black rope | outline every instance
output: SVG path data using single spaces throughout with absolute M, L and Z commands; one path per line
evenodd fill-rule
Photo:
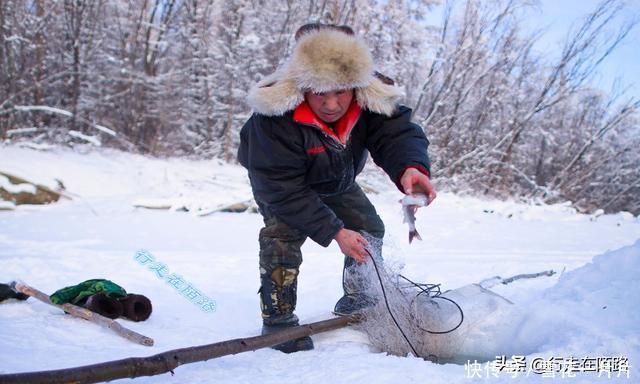
M 442 331 L 431 331 L 423 328 L 416 324 L 418 328 L 426 332 L 433 334 L 444 334 L 453 332 L 461 326 L 464 320 L 464 313 L 462 309 L 458 303 L 453 300 L 446 297 L 441 296 L 440 284 L 430 284 L 416 283 L 402 275 L 398 276 L 402 278 L 420 290 L 416 297 L 424 293 L 425 293 L 432 299 L 438 299 L 448 301 L 455 305 L 460 313 L 460 320 L 458 324 L 450 330 Z
M 414 286 L 421 290 L 417 295 L 418 296 L 421 294 L 426 293 L 430 297 L 439 296 L 441 293 L 440 286 L 441 284 L 416 283 L 406 277 L 402 275 L 397 275 L 410 283 L 409 287 Z
M 464 314 L 462 309 L 454 300 L 441 296 L 440 284 L 430 284 L 416 283 L 402 275 L 398 275 L 422 291 L 415 296 L 425 293 L 432 299 L 439 299 L 448 301 L 454 304 L 459 310 L 461 317 L 460 322 L 452 329 L 445 331 L 431 331 L 423 328 L 416 324 L 417 327 L 423 331 L 433 334 L 446 334 L 454 331 L 460 327 L 464 320 Z M 365 250 L 372 260 L 381 288 L 387 311 L 398 329 L 416 357 L 422 358 L 417 352 L 415 348 L 396 319 L 391 310 L 381 276 L 375 259 L 366 247 Z

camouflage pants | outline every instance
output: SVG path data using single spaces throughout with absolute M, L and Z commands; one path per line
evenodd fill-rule
M 261 286 L 259 291 L 260 295 L 262 316 L 265 324 L 272 324 L 295 321 L 294 311 L 296 304 L 297 279 L 302 259 L 301 247 L 306 240 L 306 236 L 298 230 L 289 226 L 272 215 L 262 205 L 259 210 L 263 216 L 265 225 L 261 230 L 259 235 L 260 251 L 260 272 Z M 384 237 L 384 225 L 373 206 L 359 186 L 355 184 L 343 193 L 322 198 L 323 202 L 342 220 L 346 229 L 357 231 L 365 231 L 376 237 L 380 238 Z M 344 256 L 343 287 L 346 293 L 356 292 L 359 288 L 350 283 L 345 271 L 356 262 L 353 258 Z

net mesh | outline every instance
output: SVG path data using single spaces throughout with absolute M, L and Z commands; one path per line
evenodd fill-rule
M 506 311 L 510 310 L 510 302 L 502 297 L 476 284 L 467 285 L 458 289 L 441 293 L 438 285 L 416 284 L 402 276 L 396 268 L 386 266 L 381 257 L 382 240 L 364 233 L 370 245 L 369 250 L 374 262 L 356 264 L 349 268 L 348 276 L 365 289 L 367 296 L 374 298 L 377 303 L 363 312 L 364 318 L 356 327 L 365 332 L 374 346 L 382 351 L 398 356 L 417 355 L 428 360 L 442 362 L 463 362 L 470 358 L 485 360 L 495 358 L 498 346 L 486 340 L 500 324 Z

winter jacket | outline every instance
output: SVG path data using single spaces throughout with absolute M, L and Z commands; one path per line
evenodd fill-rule
M 334 131 L 315 116 L 304 101 L 299 107 L 280 116 L 270 116 L 254 113 L 242 129 L 238 158 L 241 164 L 247 169 L 255 198 L 259 205 L 290 226 L 299 230 L 321 245 L 327 247 L 343 224 L 322 201 L 322 197 L 341 193 L 349 188 L 363 168 L 370 151 L 375 163 L 383 169 L 400 190 L 399 179 L 406 168 L 413 167 L 428 175 L 430 166 L 427 149 L 429 143 L 421 127 L 410 121 L 411 109 L 401 106 L 388 116 L 361 109 L 355 101 L 336 126 Z

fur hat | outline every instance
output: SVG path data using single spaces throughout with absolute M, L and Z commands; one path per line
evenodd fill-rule
M 302 27 L 297 34 L 298 41 L 289 60 L 273 74 L 265 78 L 249 91 L 248 104 L 258 113 L 269 116 L 277 116 L 294 109 L 303 101 L 305 91 L 326 92 L 342 89 L 355 89 L 356 100 L 361 107 L 380 114 L 391 115 L 403 95 L 401 90 L 375 72 L 372 57 L 365 42 L 346 27 L 325 26 L 316 24 L 311 28 Z

